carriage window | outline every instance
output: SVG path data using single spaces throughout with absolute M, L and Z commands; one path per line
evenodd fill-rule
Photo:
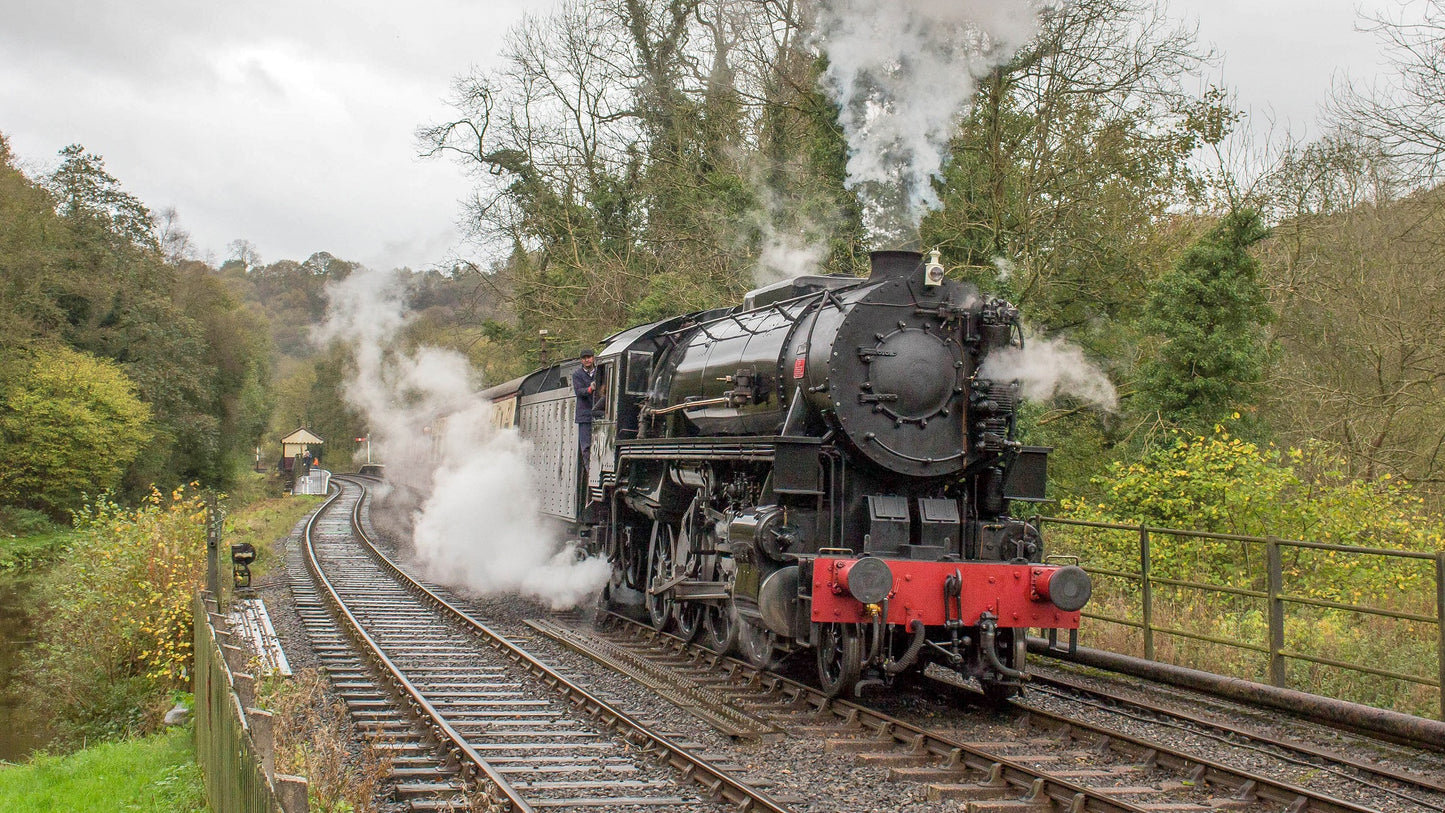
M 627 373 L 625 393 L 629 395 L 647 395 L 653 353 L 643 351 L 629 351 L 627 358 Z

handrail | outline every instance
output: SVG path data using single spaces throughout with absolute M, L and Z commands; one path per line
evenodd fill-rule
M 1399 550 L 1265 536 L 1243 535 L 1036 515 L 1033 521 L 1071 527 L 1123 532 L 1137 536 L 1137 572 L 1108 568 L 1085 568 L 1092 574 L 1135 584 L 1139 589 L 1139 618 L 1111 616 L 1087 608 L 1083 615 L 1090 620 L 1142 630 L 1144 658 L 1154 660 L 1155 634 L 1222 645 L 1265 654 L 1269 661 L 1269 683 L 1287 689 L 1286 660 L 1300 661 L 1436 688 L 1440 693 L 1439 719 L 1445 720 L 1445 553 Z M 1290 606 L 1310 607 L 1436 626 L 1438 675 L 1432 677 L 1308 653 L 1286 645 L 1286 608 Z M 1281 553 L 1285 548 L 1348 554 L 1357 557 L 1375 556 L 1410 562 L 1434 562 L 1434 613 L 1415 612 L 1303 595 L 1288 590 Z M 1154 616 L 1157 600 L 1153 594 L 1155 587 L 1168 587 L 1266 601 L 1268 624 L 1265 644 L 1233 640 L 1156 623 Z M 1151 560 L 1156 536 L 1238 542 L 1265 547 L 1264 572 L 1253 569 L 1242 574 L 1250 585 L 1265 585 L 1264 589 L 1159 576 Z

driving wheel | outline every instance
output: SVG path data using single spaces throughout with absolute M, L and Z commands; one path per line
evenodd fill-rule
M 855 624 L 833 623 L 815 623 L 814 635 L 820 689 L 830 698 L 850 694 L 860 678 L 862 665 L 862 643 Z
M 670 593 L 654 593 L 655 588 L 673 578 L 673 533 L 670 526 L 662 522 L 655 522 L 651 533 L 648 558 L 649 564 L 648 569 L 649 575 L 645 601 L 650 622 L 658 631 L 666 628 L 673 613 L 673 600 Z

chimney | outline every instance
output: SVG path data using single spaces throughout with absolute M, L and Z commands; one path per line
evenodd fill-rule
M 922 272 L 923 258 L 921 252 L 901 250 L 888 250 L 870 252 L 871 269 L 869 280 L 876 281 L 892 278 L 907 279 Z

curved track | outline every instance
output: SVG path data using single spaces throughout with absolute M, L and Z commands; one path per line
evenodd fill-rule
M 320 655 L 354 718 L 372 732 L 375 745 L 392 755 L 392 775 L 398 798 L 414 810 L 465 809 L 529 811 L 536 809 L 713 809 L 717 800 L 736 810 L 784 812 L 778 803 L 598 699 L 406 575 L 370 543 L 359 519 L 366 487 L 360 479 L 336 478 L 337 491 L 306 526 L 304 558 L 315 584 L 315 599 L 299 594 L 296 599 Z M 338 627 L 329 630 L 322 617 L 322 607 Z

